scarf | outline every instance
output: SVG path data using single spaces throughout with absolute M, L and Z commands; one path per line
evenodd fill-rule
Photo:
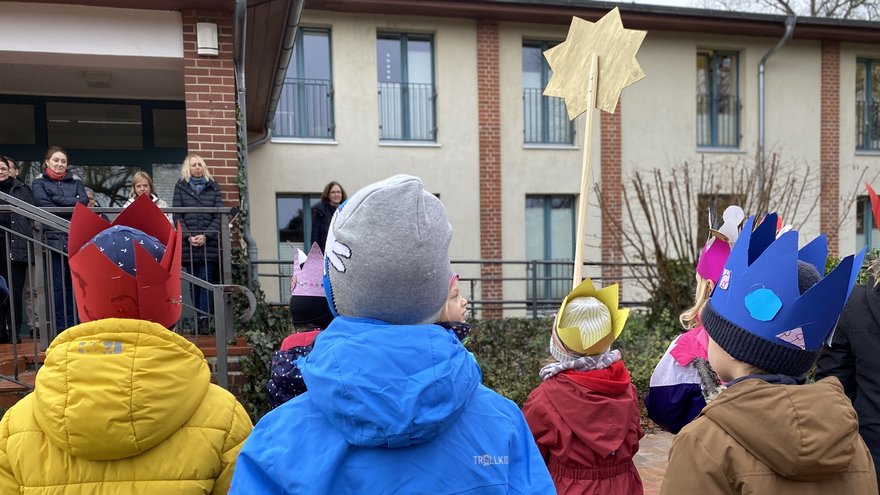
M 551 354 L 558 360 L 556 362 L 548 364 L 541 368 L 539 373 L 542 380 L 546 380 L 564 371 L 570 370 L 583 371 L 597 370 L 606 368 L 615 362 L 621 359 L 620 351 L 615 349 L 598 355 L 590 356 L 584 356 L 573 359 L 558 353 L 551 343 L 550 350 Z
M 2 181 L 0 181 L 0 191 L 5 192 L 3 193 L 8 193 L 11 191 L 13 183 L 15 179 L 12 177 L 8 177 L 8 178 Z
M 48 167 L 45 167 L 43 173 L 51 179 L 55 181 L 61 181 L 66 177 L 67 173 L 66 171 L 59 174 L 55 172 Z
M 191 177 L 189 182 L 191 187 L 193 188 L 196 193 L 200 193 L 205 187 L 207 183 L 207 179 L 204 177 Z
M 698 374 L 700 381 L 701 392 L 706 402 L 708 403 L 715 399 L 725 388 L 721 382 L 716 373 L 711 367 L 710 363 L 705 359 L 697 357 L 691 361 Z

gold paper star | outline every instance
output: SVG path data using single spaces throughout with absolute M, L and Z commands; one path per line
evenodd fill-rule
M 598 54 L 599 75 L 595 107 L 610 113 L 614 112 L 622 89 L 646 76 L 634 57 L 647 32 L 623 28 L 618 8 L 615 8 L 595 23 L 574 17 L 565 41 L 543 53 L 553 72 L 543 95 L 564 98 L 570 120 L 587 110 L 588 71 L 589 53 Z

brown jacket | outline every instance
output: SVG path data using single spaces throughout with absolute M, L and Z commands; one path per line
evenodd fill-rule
M 828 378 L 813 384 L 799 385 L 771 384 L 758 379 L 747 379 L 733 385 L 703 409 L 699 417 L 681 431 L 673 442 L 660 495 L 723 494 L 811 495 L 816 494 L 877 494 L 877 485 L 872 458 L 858 433 L 857 417 L 837 378 Z

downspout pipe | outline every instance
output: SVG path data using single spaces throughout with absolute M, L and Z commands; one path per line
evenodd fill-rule
M 265 131 L 255 139 L 249 142 L 249 147 L 254 150 L 269 141 L 274 125 L 274 117 L 292 56 L 298 28 L 300 23 L 305 0 L 293 0 L 293 4 L 289 10 L 278 62 L 268 106 L 268 110 L 264 127 Z
M 785 30 L 783 36 L 776 43 L 761 59 L 758 68 L 758 135 L 759 194 L 764 195 L 766 175 L 765 166 L 766 153 L 765 146 L 765 94 L 766 90 L 765 85 L 765 67 L 767 62 L 772 55 L 790 40 L 793 34 L 796 23 L 796 15 L 789 15 L 785 20 Z
M 246 30 L 247 0 L 236 0 L 235 4 L 234 33 L 234 64 L 237 92 L 236 98 L 240 112 L 240 116 L 237 127 L 238 134 L 237 138 L 241 146 L 241 179 L 244 184 L 248 185 L 248 155 L 246 97 L 245 74 L 245 52 Z M 249 209 L 249 187 L 246 187 L 241 196 L 241 209 L 244 214 L 242 235 L 247 245 L 248 256 L 250 261 L 248 275 L 248 288 L 255 290 L 259 288 L 259 280 L 257 270 L 257 265 L 253 262 L 258 259 L 258 251 L 256 242 L 251 233 Z

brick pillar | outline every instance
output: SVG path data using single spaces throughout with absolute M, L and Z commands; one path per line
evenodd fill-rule
M 600 111 L 601 173 L 601 188 L 603 197 L 602 206 L 602 263 L 619 263 L 623 261 L 621 249 L 622 203 L 622 166 L 621 143 L 621 102 L 619 99 L 614 114 Z M 602 270 L 602 286 L 621 282 L 622 269 L 620 265 L 613 266 L 603 265 Z
M 188 151 L 201 155 L 205 160 L 213 177 L 222 189 L 224 201 L 227 205 L 237 205 L 240 199 L 237 183 L 238 162 L 237 149 L 236 93 L 233 57 L 233 16 L 232 12 L 182 11 L 184 54 L 184 72 Z M 197 53 L 196 26 L 197 22 L 212 22 L 218 25 L 219 56 L 202 56 Z
M 839 235 L 838 231 L 839 215 L 839 193 L 840 143 L 839 139 L 840 125 L 840 78 L 839 74 L 840 52 L 839 42 L 823 41 L 821 47 L 821 124 L 820 147 L 820 230 L 828 236 L 829 254 L 837 255 L 839 248 Z
M 479 114 L 480 225 L 481 239 L 480 251 L 482 259 L 502 259 L 502 194 L 500 126 L 499 41 L 499 27 L 497 22 L 479 21 L 477 25 L 477 55 Z M 485 302 L 482 317 L 486 319 L 502 318 L 502 305 L 489 302 L 503 300 L 503 285 L 501 281 L 503 267 L 499 264 L 482 264 L 481 269 L 482 284 L 481 289 L 481 299 Z

